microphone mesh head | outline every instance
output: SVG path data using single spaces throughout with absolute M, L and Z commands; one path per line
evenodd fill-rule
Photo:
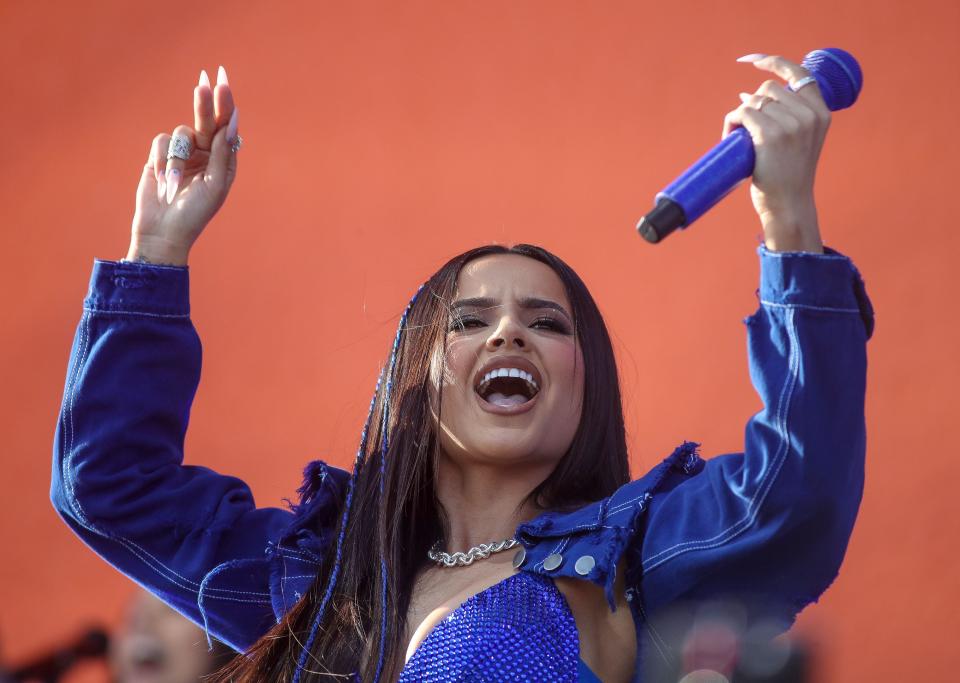
M 846 108 L 854 104 L 860 92 L 863 82 L 862 70 L 856 60 L 850 53 L 838 48 L 827 48 L 813 51 L 806 55 L 802 64 L 816 78 L 825 102 L 830 110 L 834 111 Z

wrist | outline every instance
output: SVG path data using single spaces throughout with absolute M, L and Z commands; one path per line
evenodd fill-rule
M 768 250 L 780 252 L 804 252 L 823 253 L 823 246 L 820 236 L 816 205 L 811 201 L 797 205 L 764 211 L 759 214 L 763 228 L 765 245 Z
M 146 236 L 137 236 L 132 239 L 125 260 L 156 265 L 181 266 L 188 266 L 189 249 L 178 246 L 167 241 Z

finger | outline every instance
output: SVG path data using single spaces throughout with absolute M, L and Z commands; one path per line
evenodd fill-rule
M 785 87 L 781 83 L 771 80 L 767 80 L 756 90 L 757 94 L 769 97 L 790 112 L 793 117 L 806 127 L 819 128 L 829 123 L 830 114 L 826 108 L 817 108 L 811 101 L 797 93 Z
M 742 127 L 746 129 L 755 144 L 761 141 L 763 137 L 763 123 L 769 120 L 762 111 L 757 110 L 755 107 L 744 103 L 726 115 L 724 121 L 724 128 L 723 137 L 725 138 L 737 128 Z
M 803 67 L 780 56 L 776 55 L 767 55 L 752 62 L 754 66 L 762 70 L 769 71 L 775 74 L 787 82 L 793 82 L 810 75 L 809 71 Z
M 225 196 L 235 178 L 237 169 L 237 152 L 234 151 L 228 138 L 229 126 L 217 131 L 213 139 L 210 157 L 204 177 L 204 181 L 209 188 L 213 196 Z
M 223 66 L 218 67 L 217 83 L 214 89 L 214 102 L 216 125 L 216 130 L 228 124 L 235 105 L 231 89 L 228 82 L 226 72 Z
M 170 145 L 166 154 L 166 169 L 165 173 L 166 185 L 166 200 L 168 204 L 172 203 L 179 187 L 186 160 L 172 155 L 179 148 L 179 153 L 184 154 L 189 158 L 189 152 L 193 151 L 195 145 L 193 129 L 185 125 L 180 125 L 175 128 L 171 137 Z
M 775 122 L 784 134 L 793 135 L 801 128 L 801 123 L 789 108 L 781 102 L 767 95 L 740 93 L 741 99 L 746 106 L 753 108 L 764 117 L 759 120 L 768 130 L 772 131 L 770 123 Z
M 811 75 L 810 71 L 798 64 L 777 55 L 768 55 L 752 62 L 755 67 L 775 74 L 791 85 Z M 818 83 L 814 82 L 796 91 L 797 95 L 815 107 L 817 111 L 827 109 L 820 92 Z
M 212 138 L 216 130 L 216 125 L 213 92 L 210 86 L 210 82 L 205 70 L 201 70 L 200 81 L 194 90 L 194 108 L 196 139 L 196 144 L 198 149 L 209 151 Z
M 167 162 L 166 157 L 170 139 L 170 134 L 162 133 L 154 137 L 151 147 L 150 160 L 154 178 L 157 184 L 156 191 L 158 202 L 165 201 L 166 186 L 165 171 Z

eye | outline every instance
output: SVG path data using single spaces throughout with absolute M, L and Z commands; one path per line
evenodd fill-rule
M 479 327 L 485 325 L 484 321 L 479 318 L 472 316 L 462 316 L 452 320 L 449 329 L 450 332 L 457 331 L 462 331 L 468 329 Z
M 570 334 L 566 324 L 561 321 L 554 318 L 547 317 L 543 317 L 535 320 L 532 324 L 533 327 L 544 329 L 564 334 Z

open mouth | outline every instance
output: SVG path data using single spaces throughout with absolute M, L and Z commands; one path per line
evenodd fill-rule
M 168 658 L 162 645 L 153 638 L 140 636 L 131 638 L 131 646 L 127 654 L 130 667 L 139 674 L 148 675 L 158 675 L 168 668 Z
M 523 405 L 531 401 L 539 392 L 539 386 L 531 373 L 515 368 L 498 368 L 485 374 L 477 386 L 476 391 L 483 400 L 492 405 L 508 409 Z

